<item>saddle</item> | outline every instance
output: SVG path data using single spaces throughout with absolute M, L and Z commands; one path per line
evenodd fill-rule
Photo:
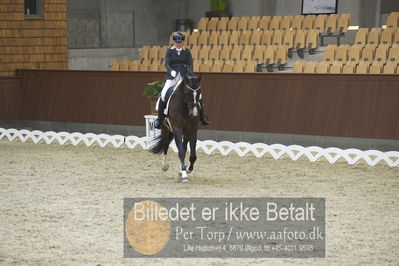
M 166 115 L 168 114 L 169 104 L 172 97 L 171 97 L 176 90 L 179 86 L 183 80 L 182 78 L 180 81 L 178 81 L 176 85 L 169 87 L 165 95 L 165 98 L 166 106 L 164 110 L 164 114 Z M 158 110 L 159 102 L 161 98 L 160 96 L 156 104 L 156 110 Z

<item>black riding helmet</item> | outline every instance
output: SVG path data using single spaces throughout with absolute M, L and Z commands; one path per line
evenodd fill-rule
M 184 34 L 180 32 L 177 32 L 173 34 L 173 41 L 177 43 L 181 43 L 184 42 L 185 38 Z

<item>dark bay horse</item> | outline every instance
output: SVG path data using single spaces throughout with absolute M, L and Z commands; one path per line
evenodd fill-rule
M 189 180 L 187 174 L 192 171 L 197 157 L 196 152 L 197 133 L 198 127 L 199 113 L 201 94 L 200 77 L 190 74 L 186 76 L 172 95 L 169 104 L 168 116 L 161 127 L 161 135 L 156 138 L 154 143 L 151 147 L 149 151 L 155 154 L 159 154 L 163 153 L 161 167 L 164 171 L 168 170 L 168 165 L 166 161 L 166 157 L 169 146 L 173 138 L 174 138 L 178 150 L 178 154 L 180 161 L 180 170 L 179 177 L 182 182 L 188 182 Z M 184 161 L 188 143 L 190 143 L 190 164 L 187 171 Z

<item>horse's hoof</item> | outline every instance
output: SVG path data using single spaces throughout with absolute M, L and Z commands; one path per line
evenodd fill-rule
M 183 175 L 182 173 L 179 173 L 179 182 L 185 183 L 189 182 L 189 177 L 188 179 L 187 175 Z
M 163 165 L 161 165 L 161 169 L 164 171 L 167 171 L 169 169 L 169 165 L 167 164 Z

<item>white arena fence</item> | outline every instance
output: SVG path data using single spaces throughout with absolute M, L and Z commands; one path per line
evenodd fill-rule
M 236 153 L 241 157 L 252 154 L 259 158 L 269 154 L 275 159 L 280 159 L 284 157 L 288 157 L 295 161 L 305 156 L 310 162 L 316 162 L 321 159 L 325 159 L 330 163 L 334 163 L 342 158 L 350 165 L 356 164 L 363 160 L 370 166 L 374 166 L 379 163 L 385 163 L 391 167 L 398 167 L 399 163 L 399 152 L 395 151 L 385 152 L 374 150 L 370 150 L 364 151 L 356 149 L 323 148 L 315 146 L 307 147 L 296 145 L 287 146 L 279 144 L 274 144 L 270 145 L 262 143 L 251 144 L 244 142 L 233 143 L 228 141 L 224 141 L 218 142 L 210 140 L 202 141 L 198 140 L 197 145 L 197 150 L 201 150 L 207 154 L 212 154 L 219 151 L 224 156 L 232 153 Z M 32 141 L 34 143 L 46 143 L 48 144 L 57 143 L 61 145 L 69 144 L 76 145 L 83 143 L 87 146 L 97 146 L 101 147 L 112 146 L 116 148 L 126 147 L 132 149 L 140 145 L 142 149 L 147 149 L 151 142 L 152 137 L 145 137 L 114 135 L 86 133 L 88 134 L 79 133 L 57 132 L 50 131 L 46 132 L 0 128 L 0 140 L 5 139 L 11 142 L 18 140 L 22 142 Z M 177 153 L 177 147 L 173 141 L 170 147 Z

